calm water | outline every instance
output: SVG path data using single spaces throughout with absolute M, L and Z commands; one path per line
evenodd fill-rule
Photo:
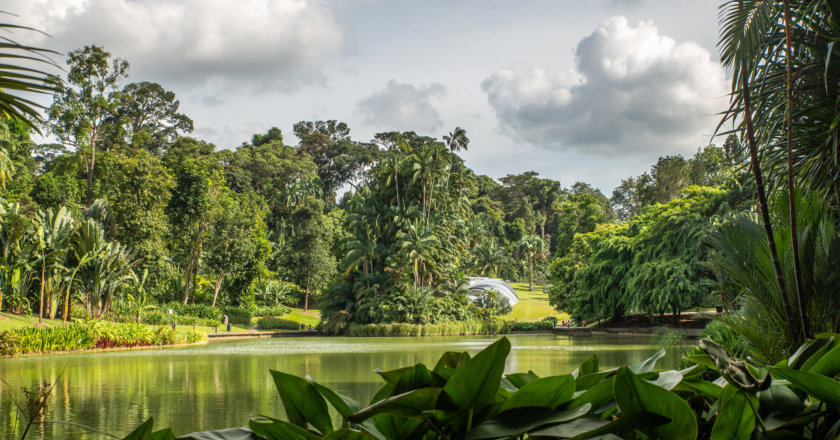
M 45 419 L 79 422 L 121 436 L 147 418 L 154 417 L 156 427 L 170 426 L 177 433 L 245 425 L 250 414 L 283 416 L 282 407 L 268 371 L 274 369 L 299 375 L 307 375 L 362 402 L 368 401 L 380 384 L 374 368 L 387 370 L 422 362 L 431 368 L 444 351 L 478 352 L 496 339 L 489 337 L 459 337 L 344 338 L 336 337 L 287 338 L 217 342 L 199 346 L 141 351 L 0 359 L 0 377 L 9 384 L 0 386 L 0 439 L 14 438 L 16 418 L 12 398 L 22 399 L 21 387 L 47 382 L 57 384 Z M 569 373 L 589 355 L 598 354 L 604 367 L 637 363 L 655 352 L 657 347 L 650 345 L 647 338 L 627 337 L 590 337 L 574 338 L 550 335 L 508 335 L 513 346 L 507 361 L 507 372 L 533 371 L 542 376 Z M 26 438 L 106 438 L 65 426 L 42 425 Z M 663 359 L 661 367 L 671 367 L 674 360 Z

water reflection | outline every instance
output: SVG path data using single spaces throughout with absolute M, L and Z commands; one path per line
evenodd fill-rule
M 12 398 L 21 398 L 20 387 L 48 383 L 57 383 L 46 419 L 78 422 L 117 435 L 127 433 L 130 428 L 153 416 L 158 427 L 170 426 L 179 434 L 191 431 L 244 425 L 251 414 L 282 415 L 282 408 L 268 370 L 275 369 L 299 375 L 309 375 L 322 383 L 364 402 L 369 400 L 380 383 L 373 369 L 388 370 L 421 362 L 431 367 L 444 351 L 478 352 L 496 339 L 489 337 L 354 338 L 294 338 L 216 342 L 201 346 L 144 351 L 0 359 L 0 376 L 10 385 L 0 387 L 0 438 L 10 438 L 20 431 Z M 599 354 L 603 368 L 640 362 L 657 350 L 645 338 L 597 337 L 574 338 L 549 335 L 508 335 L 513 347 L 506 366 L 506 372 L 533 371 L 540 375 L 567 374 L 591 354 Z M 44 425 L 26 438 L 104 438 L 99 435 L 64 426 Z M 668 367 L 676 360 L 670 357 L 659 366 Z

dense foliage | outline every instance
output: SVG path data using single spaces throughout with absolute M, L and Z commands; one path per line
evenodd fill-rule
M 641 213 L 627 222 L 599 225 L 594 231 L 576 236 L 569 253 L 553 262 L 549 270 L 552 284 L 548 289 L 551 304 L 570 314 L 576 321 L 592 321 L 598 319 L 620 318 L 629 311 L 638 311 L 650 314 L 667 312 L 676 314 L 693 307 L 717 303 L 712 274 L 707 265 L 711 248 L 705 239 L 732 210 L 738 193 L 730 190 L 691 186 L 682 190 L 681 197 L 645 208 Z

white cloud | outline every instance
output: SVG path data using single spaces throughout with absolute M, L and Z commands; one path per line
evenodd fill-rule
M 434 83 L 417 87 L 411 84 L 399 83 L 392 79 L 387 84 L 384 89 L 376 92 L 358 102 L 357 107 L 364 124 L 384 130 L 408 130 L 429 133 L 441 128 L 443 123 L 437 110 L 430 102 L 431 98 L 442 96 L 446 93 L 446 88 L 442 84 Z
M 268 88 L 291 90 L 304 84 L 323 83 L 325 79 L 319 68 L 323 61 L 343 49 L 343 37 L 341 29 L 330 12 L 319 0 L 115 0 L 13 0 L 2 9 L 18 14 L 21 22 L 45 31 L 52 35 L 52 39 L 42 39 L 37 43 L 62 50 L 70 50 L 89 44 L 102 45 L 115 56 L 126 58 L 132 65 L 132 77 L 145 76 L 160 81 L 190 86 L 212 85 L 220 88 L 243 87 L 251 89 Z
M 498 70 L 481 84 L 497 115 L 502 131 L 521 141 L 553 149 L 605 155 L 647 153 L 666 151 L 691 152 L 704 142 L 704 136 L 713 130 L 717 112 L 723 108 L 727 91 L 724 70 L 707 50 L 692 42 L 680 42 L 660 34 L 652 22 L 642 22 L 633 28 L 623 16 L 612 17 L 590 35 L 579 42 L 576 51 L 576 68 L 570 71 L 560 72 L 538 67 L 518 70 Z

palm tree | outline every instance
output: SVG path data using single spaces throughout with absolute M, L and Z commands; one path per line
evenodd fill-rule
M 547 250 L 544 242 L 539 236 L 531 234 L 524 237 L 516 244 L 516 253 L 520 259 L 527 261 L 528 269 L 529 291 L 533 291 L 533 266 L 534 260 L 547 258 Z
M 466 130 L 457 126 L 454 131 L 449 133 L 448 135 L 444 135 L 443 138 L 450 152 L 453 153 L 460 151 L 464 151 L 468 150 L 468 145 L 470 141 L 466 135 Z
M 399 231 L 396 236 L 397 242 L 397 246 L 400 251 L 410 263 L 413 271 L 414 281 L 414 287 L 420 287 L 424 285 L 423 281 L 431 278 L 430 272 L 434 267 L 436 263 L 435 257 L 437 253 L 437 248 L 440 243 L 432 228 L 424 222 L 420 221 L 414 221 L 407 224 L 404 230 Z
M 760 74 L 767 74 L 761 61 L 762 53 L 772 46 L 773 27 L 780 21 L 780 11 L 768 1 L 757 1 L 730 0 L 721 7 L 721 37 L 719 43 L 721 50 L 721 60 L 725 66 L 732 69 L 733 73 L 732 95 L 730 108 L 723 121 L 740 117 L 743 121 L 740 128 L 745 131 L 749 149 L 751 167 L 757 190 L 758 199 L 767 242 L 781 299 L 794 340 L 800 342 L 806 336 L 801 330 L 803 325 L 799 315 L 794 313 L 789 300 L 773 232 L 759 159 L 751 98 L 751 82 Z M 765 141 L 774 134 L 759 131 Z
M 507 256 L 505 251 L 500 245 L 499 247 L 494 239 L 482 242 L 471 251 L 474 266 L 480 275 L 484 276 L 497 277 L 500 272 L 507 261 Z

